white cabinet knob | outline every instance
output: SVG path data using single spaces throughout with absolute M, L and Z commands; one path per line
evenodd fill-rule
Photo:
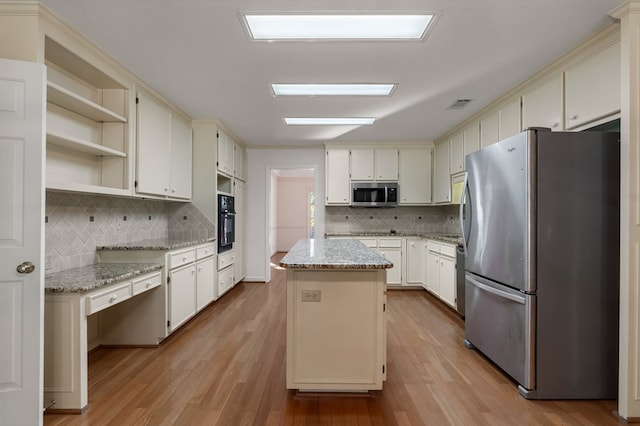
M 570 117 L 571 120 L 575 120 L 578 119 L 579 116 L 577 114 Z

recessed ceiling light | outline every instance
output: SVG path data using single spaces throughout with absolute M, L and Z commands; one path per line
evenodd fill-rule
M 272 84 L 273 93 L 277 96 L 388 96 L 396 84 Z
M 283 119 L 287 125 L 342 125 L 346 126 L 361 125 L 371 125 L 375 122 L 375 118 L 321 118 L 299 117 L 294 118 L 288 117 Z
M 354 40 L 421 40 L 427 32 L 427 28 L 434 18 L 434 14 L 271 14 L 267 15 L 243 14 L 251 38 L 258 40 L 335 40 L 339 39 Z

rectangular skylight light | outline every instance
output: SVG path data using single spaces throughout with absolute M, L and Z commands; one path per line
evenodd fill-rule
M 272 84 L 273 93 L 277 96 L 388 96 L 391 92 L 395 85 L 393 84 Z
M 375 122 L 375 118 L 314 118 L 302 117 L 294 118 L 288 117 L 284 118 L 286 125 L 341 125 L 345 126 L 364 125 L 371 125 Z
M 421 40 L 427 32 L 427 27 L 433 18 L 434 14 L 288 14 L 271 14 L 267 15 L 245 14 L 244 17 L 251 37 L 256 40 L 308 40 L 312 39 L 327 40 L 345 39 L 350 40 Z

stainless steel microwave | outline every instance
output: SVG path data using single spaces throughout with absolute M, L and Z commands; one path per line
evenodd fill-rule
M 351 187 L 351 207 L 396 207 L 398 199 L 398 186 L 397 182 L 352 182 Z

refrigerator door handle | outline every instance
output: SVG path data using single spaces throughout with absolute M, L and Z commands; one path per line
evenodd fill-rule
M 467 273 L 466 280 L 483 290 L 503 298 L 509 299 L 510 300 L 524 305 L 526 301 L 525 297 L 506 292 L 480 282 L 471 277 Z
M 464 176 L 463 190 L 462 191 L 459 210 L 459 219 L 461 228 L 462 242 L 464 252 L 465 256 L 467 252 L 467 239 L 465 234 L 464 215 L 464 208 L 466 200 L 467 188 L 467 173 L 465 173 Z

